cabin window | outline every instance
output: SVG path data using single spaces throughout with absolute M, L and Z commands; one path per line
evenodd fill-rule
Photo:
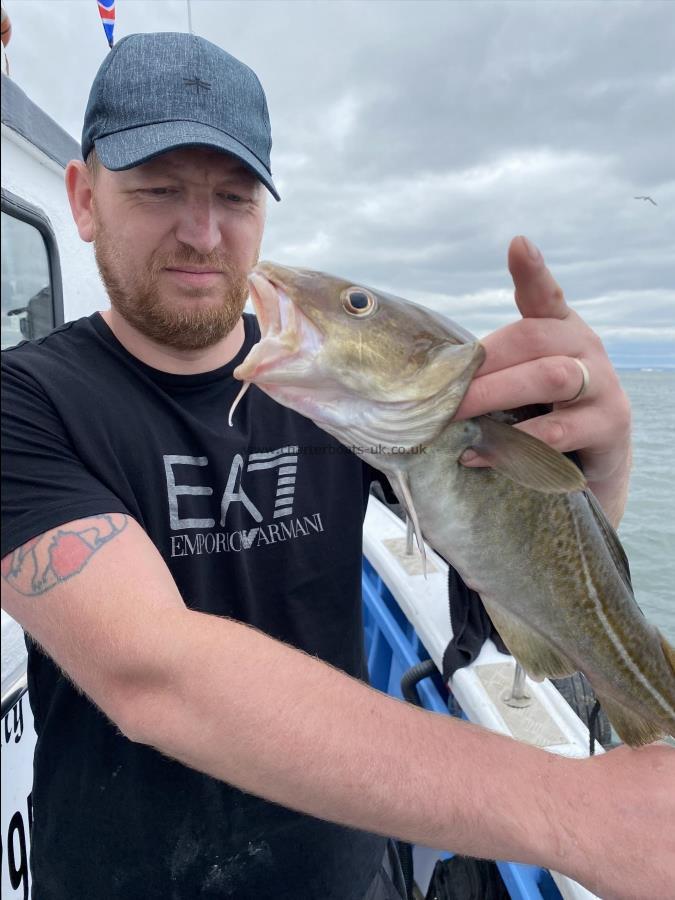
M 49 256 L 44 239 L 36 227 L 2 211 L 2 350 L 26 339 L 33 340 L 48 334 L 54 327 L 54 308 L 49 263 Z

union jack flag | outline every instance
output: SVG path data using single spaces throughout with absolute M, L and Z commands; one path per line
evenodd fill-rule
M 113 36 L 115 21 L 115 6 L 116 0 L 97 0 L 99 12 L 108 43 L 109 47 L 113 48 Z

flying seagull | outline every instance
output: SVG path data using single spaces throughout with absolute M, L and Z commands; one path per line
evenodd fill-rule
M 649 196 L 638 196 L 633 198 L 633 199 L 640 200 L 645 200 L 650 202 L 654 205 L 657 206 L 658 204 Z

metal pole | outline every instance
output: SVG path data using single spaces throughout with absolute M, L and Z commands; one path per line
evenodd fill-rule
M 187 5 L 188 21 L 188 29 L 190 34 L 193 34 L 192 20 L 191 13 L 191 0 L 186 0 Z
M 531 697 L 526 693 L 525 686 L 525 671 L 517 661 L 513 684 L 510 692 L 507 692 L 502 696 L 505 703 L 510 706 L 520 708 L 530 705 L 531 701 Z

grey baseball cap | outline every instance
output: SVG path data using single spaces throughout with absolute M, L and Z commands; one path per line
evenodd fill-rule
M 271 130 L 265 94 L 257 77 L 251 69 L 211 42 L 191 34 L 163 32 L 128 35 L 120 40 L 106 57 L 93 82 L 85 114 L 81 145 L 84 160 L 94 147 L 102 164 L 112 171 L 129 169 L 163 153 L 183 147 L 198 146 L 213 148 L 235 156 L 251 170 L 276 199 L 281 199 L 272 180 L 270 164 Z

